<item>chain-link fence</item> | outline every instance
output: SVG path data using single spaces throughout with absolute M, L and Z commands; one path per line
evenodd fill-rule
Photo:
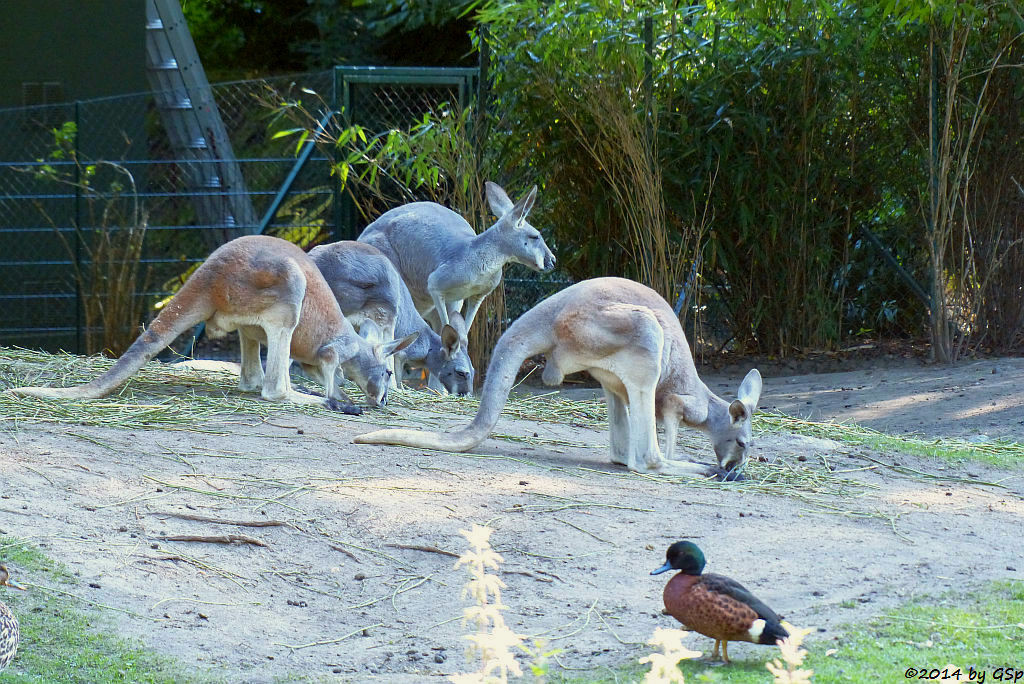
M 260 229 L 253 219 L 262 215 L 297 162 L 289 142 L 272 140 L 267 128 L 267 113 L 259 103 L 268 82 L 248 81 L 212 86 L 214 98 L 230 136 L 234 155 L 203 154 L 171 145 L 164 118 L 151 92 L 58 105 L 0 110 L 0 271 L 0 340 L 2 344 L 83 351 L 99 320 L 88 321 L 88 307 L 83 303 L 91 294 L 101 298 L 126 285 L 128 245 L 131 224 L 144 225 L 146 230 L 134 282 L 147 310 L 173 290 L 194 265 L 225 240 Z M 294 180 L 290 199 L 276 213 L 270 227 L 327 224 L 330 213 L 309 209 L 330 200 L 329 172 L 325 160 L 313 156 Z M 195 173 L 199 166 L 230 163 L 240 168 L 245 187 L 229 187 L 218 180 L 228 174 Z M 331 90 L 331 72 L 299 76 L 304 87 Z M 245 220 L 232 220 L 239 213 L 228 208 L 240 199 L 250 207 Z
M 139 314 L 122 324 L 124 336 L 133 337 L 138 322 L 152 316 L 159 301 L 167 297 L 215 247 L 238 235 L 263 231 L 295 238 L 300 230 L 321 240 L 353 239 L 363 228 L 331 178 L 329 161 L 313 149 L 308 156 L 297 155 L 293 138 L 273 138 L 271 105 L 284 93 L 320 100 L 319 106 L 345 112 L 347 119 L 372 131 L 407 126 L 443 102 L 467 102 L 476 89 L 477 70 L 346 68 L 279 78 L 216 84 L 210 89 L 231 143 L 231 150 L 212 150 L 176 140 L 167 128 L 175 123 L 166 110 L 175 104 L 162 94 L 144 93 L 51 106 L 0 109 L 0 323 L 0 344 L 95 353 L 110 343 L 108 315 L 119 295 Z M 559 284 L 539 285 L 526 273 L 508 279 L 518 315 Z

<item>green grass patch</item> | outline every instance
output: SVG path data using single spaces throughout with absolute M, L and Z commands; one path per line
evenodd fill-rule
M 829 439 L 846 444 L 861 446 L 882 453 L 898 453 L 931 458 L 959 464 L 968 461 L 977 461 L 1004 468 L 1013 469 L 1024 469 L 1024 443 L 1010 440 L 997 440 L 976 442 L 955 438 L 929 438 L 888 434 L 862 426 L 831 421 L 809 421 L 774 412 L 758 413 L 754 420 L 754 426 L 759 433 L 790 433 Z
M 20 623 L 21 641 L 16 658 L 0 676 L 0 683 L 79 682 L 164 682 L 217 681 L 207 673 L 197 672 L 188 676 L 189 670 L 173 660 L 150 651 L 137 642 L 114 636 L 108 618 L 86 603 L 70 596 L 76 588 L 73 575 L 40 552 L 14 539 L 0 537 L 0 556 L 8 567 L 13 579 L 27 587 L 28 591 L 0 590 L 0 598 L 16 615 Z
M 814 670 L 812 679 L 816 684 L 913 681 L 924 672 L 925 679 L 950 665 L 949 674 L 961 669 L 962 681 L 967 681 L 972 667 L 976 675 L 984 670 L 986 682 L 1013 681 L 1013 674 L 1006 672 L 1007 667 L 1024 668 L 1021 646 L 1024 641 L 1024 581 L 999 581 L 967 594 L 948 594 L 941 597 L 915 600 L 862 625 L 847 625 L 839 641 L 815 640 L 813 632 L 805 644 L 809 654 L 802 667 Z M 701 661 L 683 661 L 680 666 L 687 683 L 720 682 L 727 684 L 762 684 L 773 680 L 764 663 L 780 658 L 778 649 L 737 644 L 729 651 L 733 661 L 730 665 L 711 664 Z M 564 670 L 554 672 L 548 681 L 554 684 L 616 684 L 641 681 L 646 668 L 632 661 L 614 669 L 608 668 L 582 674 Z M 689 646 L 709 654 L 714 641 L 702 638 L 686 640 Z M 908 668 L 914 668 L 915 677 L 907 678 Z M 638 649 L 636 659 L 646 655 L 646 650 Z
M 997 681 L 996 669 L 1009 666 L 1024 670 L 1024 581 L 1001 581 L 965 595 L 948 594 L 938 599 L 915 601 L 870 622 L 862 629 L 851 628 L 834 655 L 825 656 L 826 644 L 814 644 L 806 665 L 815 670 L 815 682 L 891 681 L 904 680 L 909 667 L 919 674 L 952 666 L 950 674 L 960 667 L 965 682 L 971 667 L 977 673 L 985 671 L 987 681 Z

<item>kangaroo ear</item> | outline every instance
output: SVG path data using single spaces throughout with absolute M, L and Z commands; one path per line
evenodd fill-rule
M 511 216 L 513 225 L 519 225 L 531 211 L 534 205 L 536 198 L 538 189 L 535 184 L 532 189 L 522 198 L 516 203 L 511 212 Z
M 734 423 L 748 418 L 755 412 L 762 390 L 762 377 L 757 369 L 752 369 L 745 377 L 740 386 L 737 399 L 730 404 L 729 411 Z
M 737 399 L 730 403 L 729 408 L 729 412 L 733 425 L 741 423 L 749 417 L 750 413 L 747 406 L 741 400 Z
M 500 186 L 488 180 L 485 185 L 486 196 L 490 207 L 492 211 L 499 219 L 509 212 L 513 207 L 513 203 L 504 190 Z
M 386 344 L 381 347 L 381 353 L 384 358 L 406 348 L 416 340 L 419 334 L 418 332 L 415 332 L 399 340 L 395 340 Z
M 464 344 L 468 344 L 468 329 L 467 331 L 465 320 L 461 312 L 449 310 L 448 314 L 449 318 L 449 325 L 456 331 L 460 343 Z
M 460 345 L 460 337 L 458 332 L 452 325 L 446 324 L 442 329 L 441 336 L 442 346 L 446 359 L 450 359 L 454 354 L 458 352 Z

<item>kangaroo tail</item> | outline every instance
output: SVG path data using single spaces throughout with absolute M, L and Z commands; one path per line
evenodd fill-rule
M 110 369 L 87 384 L 65 388 L 31 387 L 18 387 L 7 390 L 10 394 L 45 398 L 96 399 L 108 395 L 125 382 L 143 366 L 181 334 L 212 315 L 213 309 L 202 293 L 203 286 L 194 282 L 194 275 L 152 322 L 148 329 L 138 337 Z
M 386 444 L 460 452 L 467 451 L 482 442 L 490 433 L 496 424 L 523 361 L 533 355 L 549 351 L 551 346 L 550 326 L 531 325 L 529 312 L 514 323 L 499 340 L 494 348 L 483 388 L 479 410 L 471 423 L 462 429 L 447 433 L 441 433 L 407 429 L 384 429 L 356 436 L 353 441 L 360 444 Z

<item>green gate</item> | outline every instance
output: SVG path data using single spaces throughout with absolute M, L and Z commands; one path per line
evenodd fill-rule
M 340 112 L 345 124 L 357 124 L 374 134 L 397 128 L 406 130 L 425 114 L 444 102 L 457 103 L 460 108 L 467 106 L 470 100 L 479 96 L 480 68 L 461 68 L 341 66 L 334 69 L 334 109 Z M 336 239 L 355 239 L 365 226 L 359 224 L 358 215 L 350 197 L 343 196 L 336 189 L 335 211 Z

